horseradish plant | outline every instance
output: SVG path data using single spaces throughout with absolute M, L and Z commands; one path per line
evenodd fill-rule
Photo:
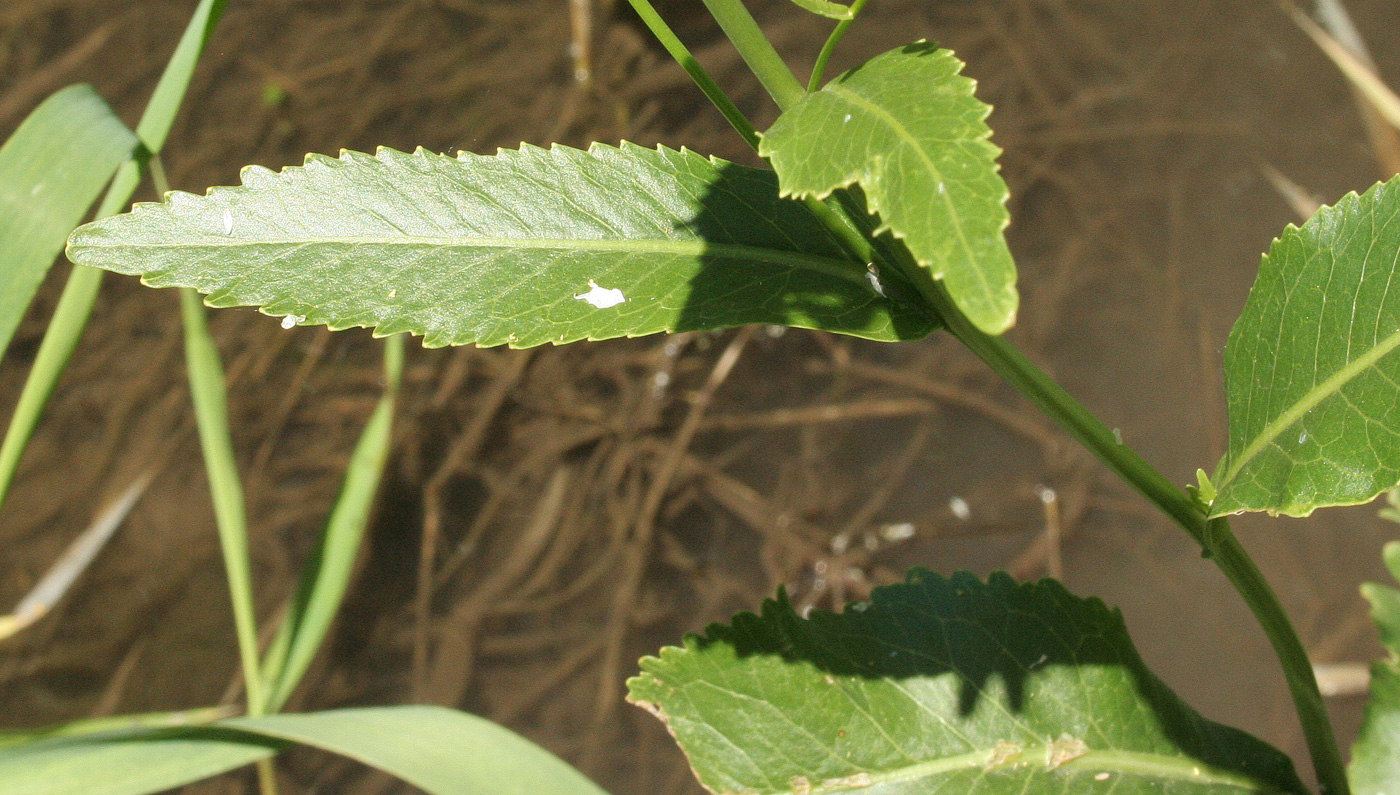
M 738 0 L 705 2 L 783 112 L 770 129 L 757 133 L 644 0 L 631 5 L 772 170 L 743 167 L 682 149 L 595 145 L 587 149 L 522 147 L 489 155 L 349 151 L 282 170 L 245 169 L 241 186 L 182 194 L 79 228 L 68 241 L 72 261 L 204 293 L 211 307 L 250 306 L 303 323 L 422 335 L 425 346 L 507 344 L 515 347 L 764 323 L 822 330 L 892 343 L 947 332 L 969 347 L 1191 535 L 1246 599 L 1277 651 L 1303 725 L 1319 783 L 1327 794 L 1400 792 L 1400 665 L 1395 658 L 1376 664 L 1371 705 L 1348 779 L 1305 653 L 1275 596 L 1231 532 L 1228 516 L 1247 510 L 1304 517 L 1318 507 L 1365 502 L 1400 482 L 1400 291 L 1390 289 L 1400 267 L 1400 180 L 1346 198 L 1274 241 L 1225 352 L 1230 448 L 1213 473 L 1186 491 L 1169 482 L 1001 337 L 1017 315 L 1015 267 L 1002 235 L 1009 219 L 984 105 L 952 53 L 924 41 L 897 48 L 823 84 L 822 66 L 862 5 L 803 0 L 798 5 L 839 21 L 806 88 L 794 78 Z M 706 788 L 723 793 L 1306 792 L 1288 757 L 1258 740 L 1202 718 L 1145 669 L 1115 611 L 1053 583 L 1018 584 L 1005 575 L 942 577 L 919 571 L 842 612 L 799 617 L 783 596 L 644 661 L 629 696 L 666 722 Z M 1389 651 L 1400 656 L 1400 592 L 1375 586 L 1368 590 Z M 1400 551 L 1390 549 L 1387 562 L 1400 578 Z

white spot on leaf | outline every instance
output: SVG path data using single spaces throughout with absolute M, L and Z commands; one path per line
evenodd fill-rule
M 843 123 L 847 123 L 852 119 L 852 115 L 848 113 L 849 114 L 845 114 L 844 118 Z
M 289 315 L 284 317 L 281 322 L 281 327 L 284 329 L 290 329 L 300 323 L 305 321 L 305 316 Z
M 596 308 L 603 309 L 610 308 L 626 301 L 626 297 L 620 289 L 608 289 L 602 287 L 592 280 L 588 280 L 590 290 L 586 293 L 572 296 L 577 300 L 585 300 Z
M 222 214 L 223 230 L 225 235 L 231 235 L 233 227 L 233 219 L 230 210 L 225 209 Z

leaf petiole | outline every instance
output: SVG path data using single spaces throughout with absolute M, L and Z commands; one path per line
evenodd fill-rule
M 868 0 L 854 0 L 849 9 L 850 15 L 839 22 L 834 29 L 823 46 L 813 67 L 807 86 L 807 92 L 811 93 L 819 89 L 826 66 L 837 45 Z

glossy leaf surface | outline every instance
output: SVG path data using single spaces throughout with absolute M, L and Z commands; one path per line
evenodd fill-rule
M 1218 516 L 1250 510 L 1304 517 L 1318 507 L 1363 503 L 1400 482 L 1400 355 L 1394 353 L 1400 339 L 1400 182 L 1394 179 L 1360 195 L 1349 194 L 1332 207 L 1322 209 L 1300 228 L 1289 226 L 1272 245 L 1226 346 L 1225 371 L 1229 420 L 1229 447 L 1213 479 L 1217 492 L 1211 514 Z
M 4 353 L 32 298 L 74 226 L 79 223 L 119 165 L 130 156 L 137 139 L 89 84 L 81 84 L 67 87 L 46 98 L 20 125 L 0 149 L 0 356 Z
M 1354 795 L 1383 795 L 1400 790 L 1400 590 L 1376 583 L 1365 583 L 1361 590 L 1371 604 L 1372 617 L 1380 633 L 1380 639 L 1389 656 L 1372 664 L 1370 692 L 1359 737 L 1353 746 L 1349 777 Z M 1384 555 L 1388 569 L 1396 580 L 1400 580 L 1400 543 L 1393 542 L 1385 546 Z
M 173 192 L 164 204 L 138 204 L 132 213 L 81 227 L 70 239 L 68 254 L 75 262 L 141 276 L 152 286 L 191 286 L 206 294 L 212 306 L 250 305 L 309 324 L 373 327 L 381 336 L 402 331 L 424 335 L 425 346 L 507 343 L 515 347 L 766 322 L 822 329 L 882 340 L 923 337 L 934 327 L 923 310 L 894 304 L 877 292 L 864 269 L 799 204 L 779 199 L 773 174 L 678 151 L 623 145 L 620 149 L 596 144 L 587 152 L 564 147 L 503 150 L 495 156 L 407 154 L 381 149 L 376 156 L 347 152 L 337 159 L 311 155 L 305 165 L 277 172 L 245 168 L 242 188 L 212 188 L 205 197 Z
M 643 673 L 630 681 L 630 698 L 658 715 L 676 736 L 704 785 L 715 793 L 910 795 L 928 793 L 1203 793 L 1304 792 L 1286 756 L 1242 732 L 1203 720 L 1145 668 L 1128 637 L 1120 615 L 1097 600 L 1076 598 L 1052 580 L 1020 585 L 1001 573 L 984 583 L 966 572 L 946 578 L 916 569 L 905 584 L 876 589 L 870 603 L 850 606 L 843 614 L 817 612 L 803 620 L 784 599 L 765 604 L 761 618 L 747 613 L 642 662 Z
M 758 151 L 774 165 L 783 195 L 825 197 L 837 189 L 857 184 L 864 190 L 871 213 L 878 213 L 883 227 L 905 242 L 913 256 L 936 279 L 942 279 L 958 307 L 982 330 L 996 335 L 1013 325 L 1017 308 L 1016 269 L 1002 233 L 1009 222 L 1005 202 L 1009 193 L 995 163 L 1000 150 L 989 141 L 991 131 L 984 121 L 991 109 L 974 96 L 975 81 L 959 74 L 963 64 L 948 51 L 923 41 L 879 56 L 840 76 L 787 110 L 763 136 Z
M 562 795 L 604 795 L 603 791 L 568 765 L 532 743 L 491 722 L 440 707 L 410 706 L 235 718 L 183 729 L 140 729 L 47 740 L 0 749 L 0 778 L 6 795 L 140 795 L 167 790 L 257 761 L 299 742 L 349 757 L 396 776 L 433 795 L 533 795 L 544 792 Z

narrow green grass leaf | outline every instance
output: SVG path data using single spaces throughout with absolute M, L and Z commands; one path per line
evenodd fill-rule
M 1237 730 L 1204 720 L 1147 670 L 1131 643 L 1119 613 L 1097 600 L 1076 598 L 1052 580 L 1020 585 L 1001 573 L 984 582 L 965 572 L 946 578 L 916 569 L 905 584 L 876 589 L 870 602 L 853 605 L 840 614 L 819 611 L 801 619 L 784 598 L 766 603 L 760 617 L 745 613 L 641 662 L 643 673 L 629 681 L 630 698 L 661 718 L 680 743 L 701 781 L 711 792 L 760 795 L 838 793 L 1010 795 L 1031 792 L 1199 794 L 1305 792 L 1286 755 Z
M 0 149 L 0 357 L 4 353 L 39 284 L 60 252 L 69 233 L 81 220 L 120 164 L 129 157 L 138 140 L 91 87 L 83 83 L 62 89 L 43 101 L 21 124 Z
M 1262 259 L 1257 280 L 1226 344 L 1225 373 L 1229 420 L 1229 448 L 1212 479 L 1217 489 L 1213 517 L 1250 510 L 1304 517 L 1318 507 L 1364 503 L 1400 483 L 1400 355 L 1394 354 L 1400 340 L 1400 179 L 1392 179 L 1360 195 L 1349 194 L 1299 227 L 1289 226 Z
M 1365 583 L 1361 591 L 1371 604 L 1372 617 L 1380 633 L 1380 639 L 1389 656 L 1372 664 L 1370 691 L 1359 736 L 1352 748 L 1352 757 L 1348 773 L 1354 795 L 1379 795 L 1400 791 L 1400 590 L 1376 583 Z M 1400 542 L 1391 542 L 1384 549 L 1384 559 L 1393 578 L 1400 581 Z
M 878 214 L 883 227 L 902 240 L 932 278 L 943 280 L 957 305 L 984 333 L 999 334 L 1014 323 L 1018 302 L 1015 267 L 1003 235 L 1009 218 L 1005 205 L 1008 191 L 995 163 L 1000 151 L 989 139 L 991 132 L 985 121 L 991 108 L 974 97 L 975 82 L 959 73 L 963 65 L 951 52 L 921 41 L 878 56 L 835 79 L 789 108 L 761 138 L 759 153 L 773 163 L 783 196 L 824 198 L 836 190 L 857 184 L 865 191 L 870 212 Z
M 289 744 L 240 734 L 190 736 L 189 730 L 177 729 L 163 731 L 141 730 L 47 740 L 9 748 L 0 748 L 0 776 L 6 795 L 143 795 L 169 790 L 270 757 Z
M 432 795 L 604 795 L 604 791 L 546 750 L 493 723 L 458 711 L 428 706 L 405 706 L 225 719 L 206 726 L 169 729 L 134 729 L 97 735 L 51 739 L 14 747 L 0 747 L 0 777 L 5 795 L 145 795 L 174 788 L 264 759 L 297 743 L 352 758 L 398 777 Z
M 431 705 L 337 710 L 322 713 L 269 715 L 258 718 L 234 718 L 219 724 L 315 747 L 352 758 L 396 776 L 433 795 L 605 795 L 604 791 L 566 763 L 533 743 L 492 722 L 461 712 Z
M 215 343 L 208 329 L 204 308 L 194 291 L 184 290 L 181 296 L 181 313 L 185 342 L 185 358 L 204 464 L 206 469 L 229 590 L 250 712 L 257 714 L 264 704 L 263 683 L 259 668 L 256 613 L 253 592 L 244 495 L 232 446 L 222 363 Z
M 504 150 L 493 156 L 408 154 L 382 149 L 374 156 L 345 151 L 339 159 L 310 155 L 305 166 L 282 170 L 244 169 L 242 188 L 214 188 L 204 197 L 175 192 L 162 204 L 139 204 L 131 213 L 83 226 L 70 237 L 68 253 L 73 262 L 136 275 L 152 286 L 193 286 L 214 306 L 250 305 L 309 324 L 374 327 L 377 334 L 422 333 L 425 346 L 507 343 L 515 347 L 765 322 L 815 328 L 881 340 L 922 338 L 934 325 L 922 308 L 885 299 L 864 269 L 799 205 L 779 199 L 773 174 L 681 151 L 595 145 L 587 152 L 567 148 Z
M 343 487 L 316 547 L 305 565 L 297 596 L 266 655 L 262 673 L 268 682 L 266 712 L 278 712 L 294 691 L 325 638 L 342 603 L 353 571 L 355 560 L 368 524 L 391 445 L 394 408 L 402 372 L 404 341 L 402 336 L 394 336 L 385 341 L 385 390 L 350 459 Z
M 81 336 L 99 291 L 102 272 L 88 269 L 74 269 L 70 275 L 29 374 L 0 447 L 0 505 L 4 501 L 24 451 L 45 407 Z M 149 153 L 158 154 L 172 125 L 199 57 L 222 13 L 227 0 L 200 0 L 137 126 L 137 133 Z M 119 167 L 96 213 L 99 218 L 115 213 L 125 206 L 140 181 L 143 168 L 137 158 L 129 158 Z

